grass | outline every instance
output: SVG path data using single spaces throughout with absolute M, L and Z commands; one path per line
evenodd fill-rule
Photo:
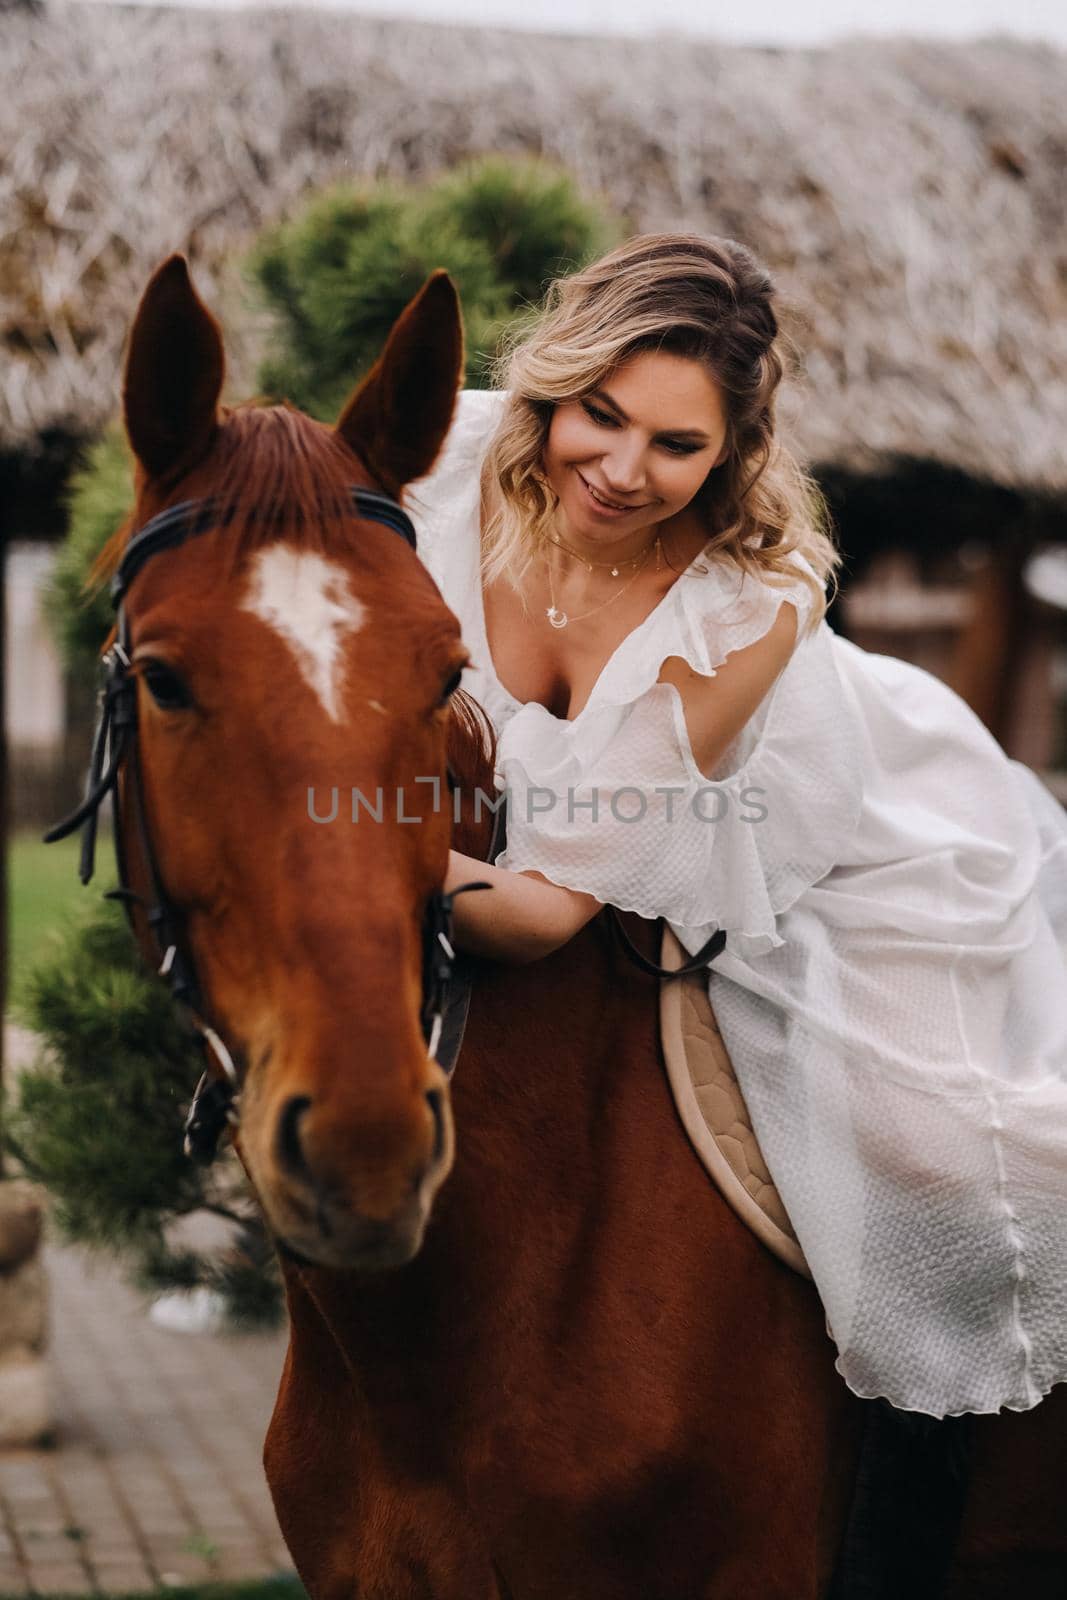
M 47 846 L 41 841 L 40 830 L 19 830 L 10 839 L 8 858 L 9 929 L 8 1010 L 19 1011 L 23 983 L 29 970 L 44 955 L 54 931 L 66 926 L 115 882 L 109 828 L 101 828 L 98 836 L 95 875 L 88 886 L 82 886 L 78 877 L 80 834 Z

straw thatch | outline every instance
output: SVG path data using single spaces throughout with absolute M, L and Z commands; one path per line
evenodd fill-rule
M 161 11 L 54 3 L 42 15 L 0 15 L 5 91 L 0 101 L 0 309 L 6 349 L 0 368 L 0 445 L 26 443 L 49 427 L 92 431 L 113 411 L 124 331 L 149 269 L 173 247 L 191 252 L 200 284 L 233 328 L 237 311 L 235 262 L 259 227 L 292 211 L 310 189 L 342 176 L 423 176 L 480 151 L 536 151 L 560 160 L 638 229 L 683 227 L 744 238 L 771 264 L 795 309 L 790 325 L 806 359 L 806 378 L 791 405 L 798 442 L 813 459 L 867 469 L 894 452 L 935 459 L 1007 484 L 1067 487 L 1067 189 L 1067 55 L 1047 47 L 992 40 L 963 45 L 855 40 L 827 50 L 759 50 L 675 38 L 588 40 L 366 19 L 349 13 Z M 238 345 L 235 390 L 253 387 L 257 327 Z

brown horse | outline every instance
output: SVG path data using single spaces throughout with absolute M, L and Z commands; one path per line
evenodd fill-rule
M 625 966 L 600 917 L 558 954 L 526 968 L 482 962 L 452 1094 L 420 1037 L 420 918 L 428 895 L 444 880 L 449 844 L 484 859 L 492 817 L 470 810 L 477 785 L 491 793 L 492 734 L 473 703 L 449 692 L 465 654 L 456 621 L 423 567 L 395 534 L 351 514 L 352 483 L 396 493 L 430 469 L 449 427 L 463 356 L 460 314 L 448 277 L 435 273 L 399 319 L 377 364 L 331 430 L 287 408 L 218 409 L 224 361 L 219 331 L 174 257 L 149 284 L 133 329 L 124 389 L 126 428 L 140 465 L 135 513 L 105 555 L 113 568 L 133 529 L 177 501 L 214 497 L 220 525 L 151 561 L 128 592 L 148 829 L 170 897 L 180 906 L 209 1015 L 243 1072 L 238 1150 L 280 1249 L 292 1325 L 289 1348 L 264 1460 L 282 1530 L 312 1600 L 816 1600 L 827 1592 L 851 1485 L 860 1410 L 837 1376 L 818 1298 L 753 1240 L 716 1194 L 685 1142 L 658 1058 L 656 982 Z M 1051 1498 L 1037 1494 L 1042 1470 L 1062 1483 L 1067 1462 L 1050 1403 L 1006 1424 L 1007 1474 L 981 1435 L 954 1596 L 1058 1596 L 1066 1541 Z M 404 793 L 405 826 L 388 803 L 381 820 L 313 822 L 308 787 Z M 443 777 L 447 758 L 459 780 L 463 814 L 457 828 L 417 775 Z M 146 885 L 123 785 L 119 810 L 131 882 Z

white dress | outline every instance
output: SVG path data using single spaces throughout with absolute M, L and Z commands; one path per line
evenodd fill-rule
M 694 763 L 677 688 L 656 682 L 662 660 L 678 654 L 704 675 L 770 628 L 783 592 L 739 575 L 719 559 L 698 558 L 608 660 L 582 712 L 571 722 L 515 698 L 496 679 L 487 643 L 479 570 L 479 469 L 505 395 L 465 390 L 442 457 L 406 495 L 424 560 L 461 625 L 472 659 L 462 684 L 486 709 L 498 733 L 497 783 L 508 788 L 508 842 L 496 865 L 528 870 L 648 918 L 664 917 L 691 954 L 720 926 L 728 939 L 710 974 L 710 996 L 765 1154 L 825 1305 L 841 1374 L 855 1393 L 934 1415 L 1032 1408 L 1067 1371 L 1067 815 L 1031 771 L 1008 757 L 960 697 L 923 669 L 857 648 L 822 623 L 796 650 L 758 710 L 709 778 Z M 811 598 L 800 580 L 791 594 L 803 624 Z

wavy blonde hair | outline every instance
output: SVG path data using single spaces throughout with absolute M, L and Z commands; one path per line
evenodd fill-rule
M 816 574 L 799 573 L 817 593 L 808 632 L 817 627 L 827 609 L 826 581 L 837 588 L 836 571 L 842 559 L 830 536 L 827 506 L 815 482 L 775 437 L 775 399 L 784 369 L 773 282 L 751 252 L 734 240 L 690 234 L 658 233 L 636 236 L 574 274 L 552 281 L 541 308 L 512 332 L 492 369 L 494 387 L 508 391 L 508 399 L 481 470 L 485 513 L 481 564 L 487 583 L 504 574 L 521 595 L 521 579 L 548 540 L 558 500 L 542 473 L 542 459 L 554 406 L 582 398 L 605 382 L 615 369 L 645 350 L 663 351 L 704 361 L 723 396 L 728 423 L 726 460 L 710 472 L 692 502 L 707 519 L 710 555 L 717 553 L 760 580 L 782 573 L 795 582 L 797 569 L 787 557 L 798 550 Z

